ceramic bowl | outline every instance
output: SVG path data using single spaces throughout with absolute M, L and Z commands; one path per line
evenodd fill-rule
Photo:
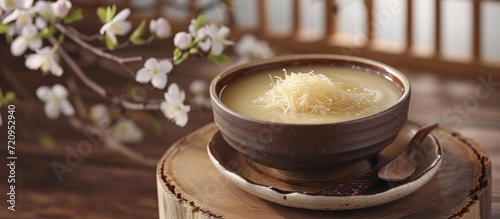
M 333 169 L 356 163 L 373 156 L 393 142 L 407 120 L 410 97 L 410 83 L 404 75 L 395 69 L 382 63 L 362 58 L 346 56 L 319 54 L 297 55 L 283 56 L 238 66 L 227 70 L 218 75 L 212 82 L 210 86 L 210 95 L 213 107 L 214 120 L 220 130 L 223 137 L 231 147 L 255 162 L 275 169 L 287 171 L 310 172 L 321 171 L 327 169 Z M 292 66 L 319 66 L 317 65 L 351 68 L 375 74 L 390 81 L 402 91 L 402 95 L 396 103 L 384 110 L 375 114 L 360 118 L 342 122 L 315 124 L 291 124 L 263 121 L 247 117 L 232 110 L 223 103 L 220 97 L 224 87 L 240 76 L 254 73 L 268 69 L 276 69 L 280 70 Z

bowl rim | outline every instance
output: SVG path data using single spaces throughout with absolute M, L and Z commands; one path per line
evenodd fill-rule
M 212 80 L 209 91 L 211 100 L 219 107 L 231 115 L 247 121 L 270 125 L 277 126 L 282 125 L 299 127 L 318 126 L 341 125 L 348 125 L 353 123 L 357 123 L 377 117 L 380 115 L 392 110 L 410 98 L 411 92 L 411 86 L 409 81 L 404 74 L 389 65 L 376 61 L 370 59 L 346 55 L 328 54 L 297 54 L 293 55 L 285 55 L 257 61 L 235 66 L 227 69 L 223 71 Z M 299 61 L 308 59 L 309 60 L 339 60 L 356 63 L 363 63 L 381 69 L 399 80 L 403 86 L 403 92 L 399 99 L 389 107 L 374 114 L 354 119 L 337 122 L 325 123 L 286 123 L 261 120 L 244 115 L 233 110 L 223 103 L 219 95 L 216 91 L 217 84 L 226 77 L 242 70 L 261 65 L 262 66 L 269 65 L 275 63 Z M 382 75 L 377 74 L 394 84 L 397 83 L 392 80 L 388 79 Z M 223 92 L 224 88 L 220 90 Z

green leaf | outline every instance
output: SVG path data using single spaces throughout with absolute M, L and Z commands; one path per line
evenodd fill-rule
M 59 43 L 63 43 L 65 39 L 65 35 L 64 34 L 60 34 L 58 38 Z
M 8 92 L 4 95 L 6 96 L 0 96 L 0 101 L 2 104 L 3 105 L 7 105 L 15 102 L 16 101 L 16 97 L 15 93 L 11 92 Z
M 162 130 L 162 121 L 160 119 L 156 118 L 154 120 L 153 118 L 152 125 L 152 126 L 154 130 L 157 134 L 161 134 Z
M 81 20 L 83 19 L 83 14 L 81 9 L 78 9 L 74 11 L 65 18 L 64 18 L 63 22 L 66 24 L 70 24 Z
M 0 34 L 2 34 L 7 33 L 9 26 L 10 25 L 4 25 L 0 23 Z
M 189 44 L 188 48 L 192 48 L 197 46 L 196 45 L 203 39 L 197 39 L 193 41 Z
M 2 89 L 0 89 L 0 103 L 3 105 L 7 105 L 16 102 L 16 94 L 14 92 L 10 91 L 4 94 L 2 93 Z
M 97 14 L 102 23 L 106 23 L 107 22 L 106 19 L 106 9 L 104 7 L 100 7 L 98 8 L 97 9 Z
M 217 56 L 210 54 L 207 58 L 212 61 L 218 64 L 223 64 L 228 61 L 228 57 L 224 54 L 219 55 Z
M 190 54 L 196 54 L 200 51 L 196 48 L 191 48 L 189 51 Z
M 151 42 L 155 39 L 155 35 L 150 35 L 146 41 L 146 43 L 150 43 Z
M 54 141 L 52 137 L 48 134 L 43 132 L 38 136 L 37 141 L 37 143 L 44 148 L 48 149 L 52 149 L 54 146 Z
M 133 43 L 131 44 L 138 45 L 142 45 L 146 43 L 146 41 L 140 38 L 132 38 L 129 40 Z
M 10 44 L 13 40 L 13 36 L 9 34 L 5 34 L 5 36 L 7 43 L 9 43 Z
M 196 20 L 195 26 L 195 30 L 198 30 L 205 24 L 206 18 L 204 15 L 199 15 Z
M 107 36 L 105 36 L 105 40 L 107 48 L 111 51 L 112 51 L 116 48 L 117 44 L 113 43 L 109 37 Z
M 186 59 L 189 57 L 189 52 L 184 52 L 178 59 L 174 60 L 174 64 L 177 65 L 181 63 Z
M 112 20 L 116 13 L 116 5 L 111 5 L 113 6 L 101 7 L 97 8 L 97 14 L 102 23 L 105 23 L 110 21 L 111 20 Z
M 39 37 L 45 38 L 53 35 L 56 31 L 56 29 L 52 26 L 48 26 L 50 27 L 47 27 L 41 30 L 38 34 Z
M 141 38 L 144 32 L 145 26 L 146 26 L 146 22 L 147 21 L 143 20 L 141 22 L 135 30 L 130 36 L 129 38 L 132 43 L 136 45 L 141 45 L 146 43 L 146 41 Z
M 106 7 L 106 14 L 105 18 L 106 17 L 105 21 L 107 22 L 112 20 L 116 13 L 117 7 L 116 9 L 116 5 L 114 5 Z
M 173 52 L 173 57 L 174 55 L 173 59 L 176 60 L 182 55 L 182 51 L 178 48 L 176 48 Z
M 130 89 L 128 93 L 129 93 L 129 94 L 132 99 L 133 100 L 137 101 L 141 101 L 144 100 L 145 95 L 143 89 L 140 89 L 139 87 L 135 87 L 131 89 Z

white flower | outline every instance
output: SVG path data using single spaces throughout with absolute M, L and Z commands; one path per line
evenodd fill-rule
M 126 20 L 130 14 L 130 9 L 126 8 L 118 13 L 112 20 L 106 23 L 102 26 L 100 30 L 100 34 L 102 35 L 105 33 L 110 39 L 113 44 L 117 44 L 117 40 L 116 35 L 120 35 L 121 36 L 126 34 L 130 31 L 131 27 L 131 23 L 127 21 Z
M 143 133 L 141 129 L 131 120 L 127 119 L 125 119 L 118 121 L 113 127 L 112 133 L 112 137 L 119 141 L 123 143 L 136 143 L 142 141 L 143 137 Z
M 36 92 L 37 97 L 42 101 L 46 103 L 44 109 L 45 113 L 49 119 L 55 119 L 59 117 L 61 113 L 67 116 L 71 116 L 74 115 L 75 111 L 72 105 L 67 99 L 68 93 L 65 87 L 59 84 L 57 84 L 51 87 L 45 86 L 39 87 Z
M 234 47 L 235 53 L 239 55 L 242 61 L 249 61 L 253 60 L 269 58 L 275 55 L 274 54 L 273 52 L 270 48 L 267 42 L 263 41 L 258 41 L 254 36 L 250 34 L 246 34 L 240 39 L 238 43 L 235 47 L 235 49 Z
M 201 107 L 206 109 L 210 109 L 211 107 L 211 100 L 204 95 L 208 92 L 208 83 L 202 80 L 197 79 L 199 80 L 195 80 L 191 83 L 189 88 L 190 92 L 194 94 L 194 96 L 190 100 L 191 105 L 194 106 Z
M 35 20 L 35 26 L 39 29 L 41 29 L 39 30 L 43 29 L 47 27 L 47 21 L 42 17 L 37 17 Z
M 174 120 L 176 125 L 183 127 L 187 124 L 188 120 L 188 113 L 190 110 L 190 106 L 184 105 L 185 95 L 184 91 L 181 91 L 176 83 L 172 83 L 169 87 L 167 92 L 164 95 L 166 101 L 161 103 L 160 108 L 164 114 L 168 119 Z
M 227 40 L 226 38 L 229 33 L 229 28 L 225 26 L 220 27 L 219 29 L 216 24 L 211 24 L 209 25 L 204 27 L 207 34 L 210 38 L 211 44 L 212 44 L 212 48 L 210 51 L 212 54 L 217 56 L 221 54 L 224 49 L 225 46 L 234 44 L 233 41 Z
M 60 17 L 58 18 L 63 18 L 67 16 L 72 6 L 72 4 L 70 1 L 66 0 L 58 0 L 57 2 L 53 2 L 51 5 L 51 8 L 55 16 Z
M 197 21 L 196 19 L 192 19 L 190 24 L 188 28 L 190 35 L 196 40 L 200 39 L 201 41 L 205 41 L 205 39 L 207 36 L 206 32 L 204 28 L 201 28 L 197 30 L 195 30 L 195 28 Z
M 198 79 L 199 80 L 194 80 L 190 85 L 189 89 L 191 93 L 196 94 L 202 94 L 208 91 L 208 86 L 207 82 L 206 82 L 202 80 Z
M 192 36 L 192 37 L 196 37 L 196 32 L 195 28 L 197 21 L 196 19 L 191 19 L 190 24 L 188 28 L 189 31 Z
M 200 39 L 198 45 L 203 51 L 208 52 L 210 49 L 212 45 L 212 40 L 209 38 L 208 37 L 206 30 L 206 28 L 202 28 L 197 31 L 197 37 L 195 38 Z
M 41 38 L 37 36 L 38 30 L 34 25 L 30 25 L 23 28 L 22 31 L 21 35 L 16 38 L 11 44 L 10 50 L 11 49 L 12 56 L 19 56 L 25 53 L 28 47 L 32 50 L 36 50 L 41 48 L 43 44 L 42 40 Z
M 171 26 L 169 22 L 165 19 L 163 18 L 159 18 L 156 20 L 152 20 L 151 19 L 149 29 L 150 27 L 150 32 L 155 34 L 158 38 L 166 38 L 170 36 L 171 34 Z
M 27 26 L 32 24 L 33 22 L 33 16 L 34 12 L 33 10 L 17 9 L 11 13 L 4 18 L 2 22 L 4 24 L 11 23 L 9 22 L 15 21 L 15 23 L 16 27 L 20 29 Z
M 184 50 L 188 48 L 192 41 L 192 36 L 189 34 L 185 32 L 180 32 L 176 34 L 174 38 L 174 45 L 178 48 L 182 50 Z
M 0 0 L 0 8 L 5 10 L 6 11 L 10 11 L 16 9 L 25 9 L 29 8 L 33 4 L 33 0 Z
M 18 35 L 16 34 L 21 34 L 21 29 L 17 27 L 15 26 L 17 25 L 9 25 L 8 27 L 7 34 L 11 36 Z
M 142 83 L 146 83 L 151 82 L 154 87 L 160 89 L 165 88 L 168 79 L 167 74 L 172 70 L 173 66 L 171 62 L 167 60 L 163 60 L 159 61 L 155 58 L 149 58 L 145 63 L 143 68 L 138 71 L 136 75 L 136 81 Z
M 104 104 L 98 104 L 93 106 L 92 106 L 89 111 L 89 118 L 94 124 L 98 124 L 101 122 L 106 122 L 111 120 L 111 118 L 109 112 L 107 108 Z
M 52 20 L 56 17 L 52 9 L 52 2 L 44 1 L 37 1 L 34 5 L 32 10 L 40 15 L 45 19 L 48 20 Z
M 36 51 L 36 54 L 31 54 L 26 57 L 25 65 L 28 69 L 35 70 L 40 69 L 43 71 L 42 72 L 46 73 L 50 71 L 53 75 L 57 76 L 61 76 L 63 74 L 63 70 L 61 66 L 56 62 L 55 56 L 52 51 L 50 47 L 45 47 Z
M 210 98 L 208 98 L 202 94 L 196 94 L 191 100 L 191 104 L 194 106 L 201 107 L 207 109 L 211 109 L 211 102 Z

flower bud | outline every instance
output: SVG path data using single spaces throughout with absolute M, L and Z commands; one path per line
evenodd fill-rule
M 166 38 L 170 36 L 171 34 L 171 26 L 169 22 L 165 19 L 163 18 L 159 18 L 156 20 L 152 20 L 151 19 L 149 29 L 150 27 L 150 32 L 155 34 L 158 38 Z
M 72 3 L 68 0 L 58 0 L 58 1 L 51 4 L 51 8 L 55 16 L 62 18 L 66 17 L 68 14 L 72 6 Z
M 182 50 L 184 50 L 188 48 L 192 41 L 192 39 L 191 35 L 185 32 L 180 32 L 176 34 L 174 38 L 174 45 L 178 48 Z
M 95 105 L 90 108 L 89 115 L 90 120 L 95 124 L 99 125 L 100 128 L 108 128 L 105 126 L 109 125 L 110 120 L 111 122 L 111 117 L 107 108 L 104 104 L 99 104 Z
M 207 82 L 204 81 L 199 79 L 198 80 L 194 80 L 190 85 L 189 89 L 191 93 L 196 94 L 202 94 L 208 92 L 208 86 Z
M 35 25 L 38 29 L 42 30 L 40 29 L 43 29 L 47 27 L 47 22 L 44 18 L 40 17 L 37 17 L 35 20 Z

